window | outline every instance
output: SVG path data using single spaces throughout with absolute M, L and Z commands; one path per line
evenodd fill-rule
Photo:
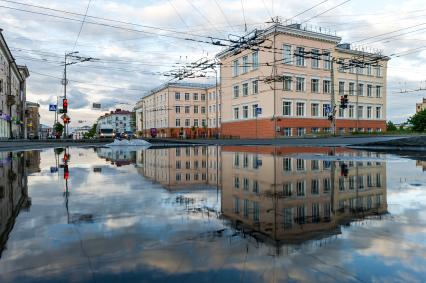
M 256 110 L 258 106 L 259 105 L 256 104 L 252 105 L 252 117 L 257 117 L 257 115 Z
M 371 106 L 367 106 L 367 118 L 370 119 L 371 119 L 372 115 L 371 116 L 372 108 Z
M 339 82 L 339 95 L 344 95 L 344 87 L 345 83 L 343 82 Z
M 176 113 L 180 113 L 180 106 L 175 106 L 175 111 Z
M 284 159 L 283 157 L 283 170 L 287 172 L 293 171 L 292 170 L 292 159 L 290 158 L 285 157 Z
M 381 107 L 376 107 L 376 119 L 381 119 Z
M 185 127 L 190 127 L 190 119 L 185 119 Z
M 242 92 L 243 96 L 248 96 L 248 83 L 243 83 L 242 86 Z
M 305 78 L 299 77 L 297 77 L 296 80 L 296 91 L 303 92 L 301 91 L 305 91 Z
M 319 180 L 317 179 L 312 179 L 311 184 L 311 194 L 314 195 L 319 195 Z
M 291 128 L 284 128 L 283 132 L 285 137 L 286 135 L 287 137 L 292 136 L 292 133 Z
M 331 188 L 331 182 L 330 178 L 324 178 L 323 181 L 323 189 L 324 193 L 326 193 L 330 192 Z
M 283 90 L 286 91 L 291 91 L 291 86 L 292 80 L 291 76 L 284 76 L 283 79 Z
M 177 92 L 175 94 L 175 100 L 180 100 L 180 94 L 181 93 Z
M 233 63 L 233 76 L 238 76 L 239 72 L 239 65 L 238 60 L 234 60 Z
M 260 209 L 259 203 L 257 201 L 253 201 L 253 220 L 255 221 L 259 221 Z
M 249 113 L 248 108 L 248 106 L 244 106 L 242 107 L 243 111 L 243 119 L 247 119 L 248 117 L 248 111 Z
M 188 101 L 189 100 L 190 94 L 189 93 L 185 93 L 185 100 Z
M 256 52 L 252 53 L 252 68 L 253 70 L 257 70 L 259 66 L 258 54 L 257 50 Z
M 239 109 L 240 108 L 236 107 L 234 109 L 234 119 L 237 120 L 239 119 Z
M 323 92 L 326 93 L 331 93 L 331 81 L 329 80 L 323 80 Z
M 292 195 L 292 183 L 288 182 L 283 184 L 283 196 L 286 197 L 291 197 Z
M 311 160 L 311 170 L 314 171 L 319 170 L 319 160 Z M 317 127 L 316 129 L 318 129 Z
M 320 116 L 319 115 L 319 104 L 317 103 L 312 103 L 311 106 L 311 116 L 316 117 Z
M 376 86 L 376 98 L 380 98 L 381 96 L 381 86 Z
M 190 113 L 190 106 L 185 106 L 185 113 L 188 114 Z
M 176 119 L 175 123 L 176 127 L 180 127 L 180 119 Z
M 246 200 L 244 200 L 243 213 L 244 217 L 248 217 L 249 215 L 249 200 L 244 199 Z
M 305 128 L 297 128 L 297 136 L 304 136 L 306 132 Z
M 292 64 L 292 58 L 291 49 L 291 45 L 283 45 L 283 63 L 286 64 Z
M 328 51 L 324 51 L 326 52 L 323 52 L 324 62 L 324 69 L 328 69 L 327 70 L 331 69 L 330 53 Z
M 305 54 L 304 54 L 305 52 L 303 47 L 297 47 L 296 50 L 296 65 L 299 66 L 305 66 Z
M 201 101 L 205 101 L 206 99 L 206 94 L 202 93 L 201 96 Z
M 206 119 L 202 119 L 202 127 L 203 127 L 207 126 L 206 121 Z
M 363 118 L 363 106 L 358 106 L 357 117 L 359 118 Z
M 198 93 L 193 93 L 193 100 L 197 101 L 198 99 Z
M 342 117 L 340 118 L 344 117 L 344 109 L 339 107 L 339 117 Z
M 320 55 L 319 54 L 319 50 L 315 49 L 312 49 L 312 57 L 311 61 L 312 65 L 312 68 L 319 68 L 319 59 Z
M 311 79 L 311 92 L 314 93 L 318 93 L 319 91 L 319 80 L 317 79 Z
M 240 208 L 239 202 L 239 198 L 235 197 L 234 198 L 234 212 L 235 214 L 239 214 Z
M 248 62 L 248 56 L 244 56 L 242 59 L 243 69 L 243 73 L 247 73 L 249 69 Z
M 371 76 L 372 74 L 372 67 L 369 63 L 369 65 L 367 65 L 367 75 Z
M 252 80 L 252 93 L 253 95 L 258 94 L 258 80 L 254 80 L 253 82 Z
M 355 93 L 354 94 L 355 88 L 355 83 L 351 82 L 349 84 L 349 95 L 354 95 Z
M 291 114 L 292 110 L 291 112 L 291 107 L 292 103 L 288 101 L 283 101 L 283 116 L 289 116 L 293 115 Z
M 330 109 L 330 104 L 323 104 L 323 108 L 322 115 L 324 117 L 328 117 L 329 112 L 328 112 Z
M 205 106 L 201 106 L 201 114 L 205 114 L 206 112 L 206 107 Z
M 315 134 L 319 133 L 319 128 L 315 127 L 314 126 L 311 130 L 312 133 Z
M 296 110 L 296 115 L 299 116 L 305 116 L 305 103 L 303 102 L 297 102 L 296 107 L 297 107 Z
M 353 105 L 349 105 L 349 118 L 354 118 L 354 106 Z
M 363 96 L 364 94 L 364 84 L 362 84 L 360 83 L 358 87 L 358 94 L 359 96 Z
M 197 105 L 194 105 L 194 114 L 198 114 L 198 109 L 199 109 Z
M 300 197 L 304 197 L 305 195 L 305 181 L 297 181 L 297 196 Z
M 367 97 L 372 97 L 372 85 L 368 84 L 367 85 Z
M 239 96 L 239 86 L 237 85 L 233 87 L 233 96 L 234 98 L 238 98 Z
M 198 127 L 199 125 L 199 124 L 198 121 L 199 123 L 198 119 L 194 119 L 194 127 Z
M 376 68 L 376 73 L 377 77 L 381 77 L 381 68 L 382 67 L 378 66 Z

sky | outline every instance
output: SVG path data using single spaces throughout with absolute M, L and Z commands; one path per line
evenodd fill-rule
M 63 94 L 62 78 L 64 53 L 78 51 L 81 56 L 96 58 L 96 61 L 75 64 L 68 67 L 67 77 L 69 81 L 67 94 L 72 127 L 90 125 L 104 112 L 117 108 L 131 110 L 138 99 L 143 96 L 151 89 L 172 79 L 164 74 L 184 64 L 193 62 L 201 58 L 211 58 L 224 47 L 208 44 L 208 37 L 228 38 L 230 34 L 238 36 L 255 28 L 265 28 L 273 15 L 296 22 L 303 22 L 307 20 L 307 24 L 334 30 L 342 40 L 362 48 L 381 51 L 383 55 L 392 55 L 388 65 L 387 88 L 387 119 L 396 122 L 402 122 L 415 113 L 415 103 L 422 101 L 425 91 L 398 93 L 402 90 L 412 90 L 426 87 L 426 66 L 420 63 L 426 58 L 426 3 L 421 0 L 400 1 L 392 0 L 383 1 L 345 0 L 289 1 L 265 0 L 142 0 L 56 0 L 22 0 L 10 1 L 0 0 L 0 28 L 18 64 L 28 66 L 30 74 L 27 84 L 27 100 L 40 103 L 41 122 L 50 126 L 53 122 L 53 112 L 48 112 L 48 105 L 56 102 L 56 97 Z M 93 102 L 101 103 L 104 109 L 95 111 L 92 107 Z M 199 38 L 206 42 L 189 41 L 184 38 Z M 315 6 L 312 10 L 300 13 Z

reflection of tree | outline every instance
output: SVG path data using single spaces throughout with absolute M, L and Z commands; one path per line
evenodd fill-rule
M 0 256 L 5 248 L 9 235 L 13 228 L 17 217 L 22 209 L 28 209 L 31 205 L 31 200 L 28 196 L 26 164 L 24 156 L 24 152 L 10 153 L 0 152 L 0 159 L 2 160 L 0 168 L 0 176 L 5 176 L 0 179 Z M 36 164 L 37 160 L 32 163 Z

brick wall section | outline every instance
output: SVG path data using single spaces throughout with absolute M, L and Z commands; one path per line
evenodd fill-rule
M 250 120 L 231 122 L 226 122 L 222 123 L 222 136 L 233 136 L 243 138 L 274 138 L 274 121 L 271 119 L 259 119 L 257 120 Z M 281 132 L 276 134 L 279 136 L 283 136 L 282 128 L 292 128 L 293 136 L 296 136 L 297 128 L 305 128 L 307 134 L 311 134 L 311 128 L 319 128 L 321 133 L 322 129 L 331 127 L 330 120 L 325 119 L 295 118 L 277 118 L 277 126 L 281 127 Z M 336 127 L 337 131 L 341 128 L 345 128 L 345 133 L 349 133 L 349 128 L 363 128 L 366 132 L 368 128 L 372 128 L 375 132 L 379 127 L 382 131 L 386 131 L 386 121 L 382 120 L 359 120 L 358 122 L 355 120 L 336 120 Z

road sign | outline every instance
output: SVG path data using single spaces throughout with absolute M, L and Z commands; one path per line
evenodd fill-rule
M 261 115 L 262 113 L 262 108 L 257 107 L 256 110 L 256 115 Z
M 51 104 L 49 104 L 49 111 L 57 111 L 57 105 Z
M 64 114 L 59 117 L 63 120 L 69 118 L 69 116 L 65 114 Z
M 93 103 L 92 106 L 93 109 L 101 109 L 101 103 Z

